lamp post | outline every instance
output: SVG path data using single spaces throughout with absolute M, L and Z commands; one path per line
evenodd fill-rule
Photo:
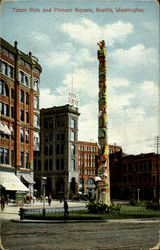
M 138 195 L 138 204 L 140 201 L 140 189 L 139 188 L 137 189 Z
M 42 177 L 43 193 L 43 216 L 45 216 L 45 187 L 46 185 L 47 177 Z

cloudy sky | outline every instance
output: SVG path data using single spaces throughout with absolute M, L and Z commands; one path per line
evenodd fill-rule
M 98 76 L 97 43 L 102 39 L 106 41 L 107 59 L 108 109 L 108 118 L 109 130 L 108 135 L 110 144 L 116 143 L 121 146 L 126 153 L 131 153 L 136 154 L 144 152 L 155 152 L 155 138 L 158 134 L 159 114 L 158 105 L 159 87 L 159 16 L 158 4 L 154 1 L 82 1 L 78 0 L 54 1 L 3 1 L 1 12 L 1 36 L 10 43 L 13 44 L 16 39 L 18 42 L 18 48 L 28 54 L 29 50 L 38 58 L 43 70 L 41 75 L 40 90 L 40 107 L 44 108 L 66 104 L 66 91 L 72 88 L 73 81 L 73 91 L 79 95 L 80 104 L 79 109 L 80 113 L 79 122 L 79 140 L 90 141 L 97 141 L 98 135 Z M 141 9 L 141 12 L 116 12 L 118 8 L 125 9 Z M 66 9 L 72 9 L 72 12 L 55 12 L 53 8 Z M 110 12 L 96 12 L 96 8 L 106 8 L 113 10 Z M 83 9 L 92 9 L 92 12 L 76 12 L 74 8 Z M 31 12 L 30 8 L 39 8 L 41 12 Z M 49 13 L 43 12 L 44 7 L 50 9 Z M 15 9 L 21 9 L 21 11 L 15 11 Z

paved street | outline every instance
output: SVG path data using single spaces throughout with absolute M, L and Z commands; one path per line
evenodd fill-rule
M 19 207 L 13 206 L 7 206 L 1 214 L 1 236 L 4 249 L 14 250 L 18 250 L 22 249 L 27 250 L 38 250 L 44 249 L 57 250 L 61 249 L 76 250 L 90 250 L 99 249 L 103 250 L 108 249 L 127 249 L 147 250 L 154 247 L 158 243 L 159 233 L 159 221 L 157 220 L 146 219 L 140 220 L 118 220 L 103 222 L 63 223 L 20 223 L 12 222 L 9 220 L 19 218 L 17 214 Z M 57 201 L 52 202 L 52 207 L 62 207 L 64 204 Z M 80 206 L 85 204 L 77 202 L 69 202 L 69 206 Z M 30 205 L 29 208 L 38 207 L 42 207 L 42 204 L 37 204 Z M 48 207 L 47 203 L 45 207 Z
M 53 224 L 37 223 L 17 223 L 5 220 L 2 220 L 2 241 L 4 249 L 15 250 L 23 249 L 26 250 L 32 249 L 36 250 L 43 249 L 43 250 L 48 249 L 52 250 L 67 249 L 73 250 L 84 249 L 88 250 L 95 249 L 102 249 L 100 250 L 109 249 L 134 249 L 141 250 L 148 249 L 156 245 L 158 241 L 158 237 L 159 223 L 156 221 L 152 221 L 139 223 L 131 222 L 97 222 L 93 223 L 89 222 L 85 223 L 57 223 Z

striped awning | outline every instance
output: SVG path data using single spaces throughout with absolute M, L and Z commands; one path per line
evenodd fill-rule
M 14 173 L 8 172 L 0 171 L 0 185 L 4 187 L 6 190 L 13 191 L 17 191 L 28 192 L 29 190 L 18 178 Z

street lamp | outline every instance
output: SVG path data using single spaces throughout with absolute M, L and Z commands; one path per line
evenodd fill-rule
M 45 187 L 46 185 L 47 177 L 42 177 L 43 193 L 43 216 L 45 216 Z
M 140 189 L 139 188 L 137 189 L 138 195 L 138 204 L 140 201 Z

